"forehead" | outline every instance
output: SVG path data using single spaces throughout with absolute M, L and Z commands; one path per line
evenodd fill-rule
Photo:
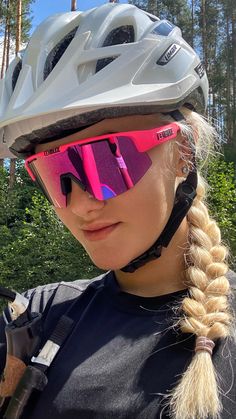
M 139 115 L 120 117 L 118 118 L 106 119 L 95 124 L 76 133 L 59 140 L 56 140 L 52 142 L 46 142 L 42 144 L 37 145 L 35 149 L 35 153 L 49 149 L 49 148 L 58 146 L 63 144 L 67 144 L 74 141 L 91 137 L 117 132 L 137 130 L 151 129 L 159 126 L 164 125 L 169 122 L 166 120 L 165 122 L 163 115 L 159 114 L 143 115 Z

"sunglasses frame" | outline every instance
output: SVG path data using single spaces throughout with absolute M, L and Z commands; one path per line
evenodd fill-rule
M 49 157 L 53 154 L 65 152 L 69 148 L 78 145 L 82 146 L 88 144 L 101 141 L 108 140 L 111 144 L 116 142 L 116 136 L 123 137 L 127 136 L 134 143 L 136 147 L 139 152 L 145 152 L 159 145 L 176 138 L 180 129 L 179 125 L 176 123 L 171 123 L 166 125 L 152 129 L 147 130 L 129 131 L 115 133 L 109 134 L 77 140 L 69 143 L 65 144 L 40 152 L 29 157 L 25 161 L 25 167 L 29 175 L 33 181 L 36 181 L 36 178 L 33 173 L 29 166 L 31 162 L 39 158 L 44 158 Z

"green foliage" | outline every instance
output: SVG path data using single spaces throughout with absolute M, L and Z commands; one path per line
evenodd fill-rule
M 27 179 L 22 165 L 18 165 L 17 170 L 16 183 L 12 191 L 8 191 L 8 173 L 6 169 L 1 170 L 0 177 L 0 284 L 13 288 L 19 291 L 30 288 L 40 284 L 56 282 L 64 280 L 71 281 L 81 278 L 87 278 L 92 277 L 100 272 L 91 262 L 83 249 L 80 245 L 63 226 L 56 217 L 52 208 L 39 191 Z
M 236 229 L 236 184 L 235 179 L 234 164 L 231 162 L 228 163 L 221 158 L 216 158 L 210 162 L 208 169 L 207 179 L 210 187 L 208 200 L 211 212 L 213 216 L 217 221 L 221 229 L 224 241 L 230 246 L 232 254 L 232 263 L 234 270 L 236 267 L 236 237 L 235 233 Z
M 0 3 L 0 31 L 4 32 L 4 28 L 6 16 L 10 17 L 11 38 L 15 40 L 16 34 L 16 30 L 17 8 L 17 1 L 11 1 L 9 8 L 7 2 L 2 0 Z M 29 34 L 31 27 L 32 16 L 31 15 L 31 4 L 36 0 L 22 0 L 22 24 L 21 39 L 22 43 L 26 43 L 29 38 Z

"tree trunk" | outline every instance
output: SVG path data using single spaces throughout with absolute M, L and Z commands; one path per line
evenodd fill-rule
M 236 6 L 234 5 L 233 4 L 232 17 L 232 52 L 233 64 L 232 68 L 233 88 L 233 137 L 234 147 L 236 150 Z
M 10 10 L 10 0 L 8 0 L 7 9 L 8 18 L 7 27 L 7 41 L 6 58 L 6 71 L 9 65 L 10 51 L 11 31 L 11 27 Z
M 16 159 L 11 159 L 10 162 L 9 184 L 9 189 L 12 189 L 14 185 L 15 181 L 15 177 L 16 163 Z
M 201 0 L 201 6 L 202 24 L 202 44 L 203 50 L 204 64 L 207 71 L 208 69 L 208 63 L 207 44 L 207 34 L 206 15 L 206 0 Z
M 3 51 L 1 69 L 1 78 L 5 77 L 4 76 L 5 70 L 7 69 L 9 62 L 9 45 L 8 47 L 9 39 L 9 25 L 10 15 L 9 11 L 10 5 L 10 0 L 7 0 L 7 9 L 5 22 L 4 37 Z M 4 165 L 4 159 L 0 159 L 0 167 L 3 167 Z
M 71 0 L 71 11 L 76 11 L 77 6 L 76 5 L 76 0 Z
M 227 52 L 227 57 L 226 78 L 226 116 L 227 132 L 227 136 L 229 140 L 229 142 L 231 142 L 233 137 L 232 134 L 232 123 L 231 102 L 231 96 L 230 92 L 231 86 L 231 82 L 232 78 L 231 78 L 230 57 L 230 42 L 231 44 L 229 17 L 229 9 L 227 6 L 226 11 L 226 21 L 227 41 L 227 46 L 226 44 Z
M 6 19 L 4 32 L 4 36 L 3 53 L 2 57 L 1 72 L 1 78 L 5 77 L 4 76 L 4 74 L 6 59 L 6 53 L 7 39 L 8 35 L 7 34 L 7 30 L 8 26 L 7 21 L 7 17 Z
M 5 77 L 4 76 L 5 70 L 7 69 L 9 62 L 9 38 L 10 18 L 10 0 L 7 0 L 6 5 L 6 15 L 5 22 L 4 37 L 3 52 L 2 59 L 1 74 L 1 78 Z
M 20 49 L 21 43 L 21 30 L 22 12 L 22 0 L 18 0 L 17 3 L 17 17 L 16 26 L 17 24 L 16 31 L 16 37 L 15 54 L 17 55 Z
M 193 49 L 194 47 L 194 0 L 191 0 L 191 45 Z
M 21 43 L 21 29 L 22 9 L 22 0 L 17 0 L 17 9 L 16 28 L 16 35 L 15 54 L 17 55 L 20 49 Z M 9 187 L 10 189 L 14 186 L 15 180 L 16 163 L 16 159 L 12 158 L 10 162 L 10 168 Z

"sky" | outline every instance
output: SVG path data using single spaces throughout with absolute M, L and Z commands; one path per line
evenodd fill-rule
M 32 21 L 32 33 L 35 29 L 44 19 L 53 14 L 58 13 L 70 11 L 71 4 L 71 0 L 35 0 L 31 7 L 32 11 L 33 20 Z M 105 0 L 77 0 L 77 10 L 81 10 L 84 11 L 103 4 L 109 2 Z M 128 3 L 128 0 L 120 0 L 120 3 Z

